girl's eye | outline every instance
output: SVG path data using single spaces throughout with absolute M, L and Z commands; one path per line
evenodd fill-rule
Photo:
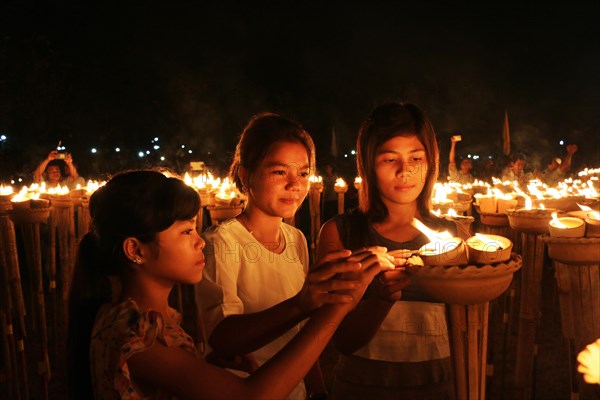
M 193 228 L 189 229 L 188 229 L 184 231 L 183 232 L 184 235 L 189 235 L 196 229 L 191 229 Z
M 272 173 L 278 175 L 285 175 L 286 173 L 286 171 L 282 169 L 280 170 L 273 170 Z
M 304 172 L 300 172 L 299 175 L 304 178 L 309 176 L 309 172 L 307 171 L 302 171 Z
M 411 161 L 416 163 L 418 162 L 422 162 L 423 160 L 423 158 L 421 157 L 413 157 L 415 158 L 411 158 Z
M 389 159 L 384 159 L 383 162 L 386 163 L 392 163 L 396 161 L 396 159 L 392 158 L 387 158 Z

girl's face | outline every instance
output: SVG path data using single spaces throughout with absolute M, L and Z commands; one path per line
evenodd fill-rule
M 304 200 L 307 194 L 309 186 L 309 159 L 307 150 L 302 144 L 293 142 L 281 141 L 273 144 L 267 154 L 258 167 L 249 177 L 249 205 L 270 216 L 276 216 L 282 218 L 289 218 L 293 216 Z
M 382 144 L 378 149 L 375 156 L 375 169 L 380 197 L 389 210 L 392 204 L 409 204 L 415 202 L 426 183 L 428 168 L 425 148 L 416 136 L 397 136 Z
M 197 284 L 202 278 L 202 273 L 205 264 L 202 250 L 205 243 L 196 230 L 195 218 L 187 221 L 176 221 L 167 229 L 158 233 L 155 242 L 150 244 L 145 244 L 148 256 L 144 258 L 144 271 L 150 274 L 156 279 L 171 283 Z

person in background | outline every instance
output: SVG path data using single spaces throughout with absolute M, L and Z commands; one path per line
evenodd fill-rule
M 562 161 L 560 157 L 555 157 L 548 163 L 546 168 L 540 173 L 540 178 L 547 186 L 556 186 L 560 181 L 564 180 L 571 167 L 573 154 L 578 150 L 577 144 L 566 145 L 567 154 Z
M 498 174 L 496 168 L 495 162 L 492 158 L 488 158 L 479 174 L 481 178 L 481 180 L 490 183 L 492 183 L 492 178 L 498 178 Z
M 251 399 L 258 398 L 281 399 L 291 392 L 317 359 L 342 319 L 362 295 L 369 281 L 381 270 L 378 265 L 349 259 L 350 251 L 346 250 L 329 254 L 312 274 L 302 289 L 327 305 L 315 310 L 299 333 L 271 360 L 245 380 L 204 360 L 198 352 L 192 339 L 180 325 L 181 315 L 169 306 L 169 296 L 175 284 L 196 284 L 201 280 L 205 262 L 203 251 L 206 242 L 198 235 L 195 218 L 201 205 L 198 193 L 178 178 L 168 177 L 156 171 L 131 171 L 116 175 L 90 197 L 91 230 L 81 240 L 70 290 L 67 350 L 70 398 L 75 399 Z M 240 329 L 237 336 L 241 339 L 249 332 Z M 238 368 L 251 368 L 238 363 L 230 366 Z M 340 273 L 345 279 L 330 279 Z
M 230 177 L 248 197 L 246 206 L 241 214 L 205 231 L 204 236 L 207 243 L 205 276 L 198 286 L 197 301 L 202 310 L 204 333 L 208 344 L 214 353 L 225 359 L 238 356 L 264 366 L 288 343 L 299 333 L 301 322 L 322 305 L 337 300 L 329 298 L 327 285 L 314 281 L 313 274 L 309 270 L 309 255 L 306 239 L 300 230 L 282 221 L 294 216 L 308 193 L 309 177 L 315 166 L 315 153 L 313 141 L 307 132 L 297 123 L 275 113 L 263 113 L 253 117 L 245 127 L 239 140 L 230 170 Z M 289 399 L 323 398 L 326 392 L 319 364 L 315 363 L 302 382 L 289 395 Z M 310 270 L 317 271 L 323 266 L 319 260 Z M 363 252 L 362 263 L 368 263 L 369 252 Z M 371 262 L 377 261 L 374 255 Z
M 81 177 L 79 175 L 70 153 L 60 153 L 56 150 L 52 150 L 47 156 L 39 165 L 35 170 L 33 176 L 34 182 L 39 183 L 44 182 L 48 188 L 67 186 L 70 190 L 75 188 L 79 184 L 84 187 L 86 181 Z
M 505 182 L 507 181 L 512 182 L 516 181 L 522 187 L 526 187 L 530 180 L 535 179 L 535 175 L 529 172 L 525 172 L 525 168 L 527 160 L 526 154 L 520 153 L 514 153 L 510 158 L 509 163 L 503 170 L 501 179 Z
M 439 303 L 430 298 L 410 276 L 410 266 L 405 266 L 381 273 L 371 283 L 358 305 L 347 315 L 334 336 L 333 342 L 341 354 L 336 368 L 330 399 L 450 399 L 455 397 L 453 373 L 444 304 Z M 369 247 L 379 254 L 384 263 L 388 250 L 417 250 L 430 240 L 412 225 L 413 219 L 418 219 L 431 229 L 456 233 L 456 227 L 430 213 L 430 207 L 433 188 L 438 176 L 439 156 L 435 133 L 429 119 L 416 105 L 391 101 L 375 108 L 360 128 L 357 146 L 357 168 L 363 184 L 358 208 L 326 222 L 320 233 L 317 250 L 317 256 L 343 248 L 356 251 Z
M 461 140 L 461 136 L 455 135 L 451 137 L 451 145 L 449 153 L 448 176 L 449 181 L 452 182 L 458 183 L 462 185 L 466 184 L 473 183 L 475 179 L 471 172 L 473 166 L 471 160 L 467 158 L 462 159 L 460 165 L 460 169 L 456 169 L 455 157 L 455 153 L 456 143 Z

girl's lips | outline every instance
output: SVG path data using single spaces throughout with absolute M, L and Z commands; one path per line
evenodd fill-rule
M 413 188 L 415 186 L 413 185 L 396 185 L 395 187 L 394 185 L 394 190 L 399 191 L 407 191 Z

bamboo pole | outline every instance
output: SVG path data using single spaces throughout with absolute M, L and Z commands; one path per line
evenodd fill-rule
M 24 336 L 26 336 L 25 317 L 26 311 L 21 284 L 20 272 L 19 268 L 18 255 L 14 225 L 7 214 L 0 216 L 0 228 L 3 232 L 4 250 L 7 254 L 8 268 L 8 275 L 10 290 L 18 318 L 19 327 Z
M 597 265 L 571 265 L 555 261 L 556 275 L 560 306 L 561 320 L 563 335 L 568 342 L 570 380 L 572 396 L 576 396 L 581 399 L 597 399 L 597 389 L 583 381 L 582 376 L 576 372 L 576 356 L 588 344 L 600 337 L 600 259 Z
M 338 185 L 337 181 L 334 186 L 334 190 L 338 195 L 338 214 L 343 214 L 345 210 L 345 206 L 344 204 L 345 198 L 345 194 L 348 190 L 348 186 L 342 180 L 343 184 L 344 185 Z
M 545 246 L 540 234 L 521 233 L 523 265 L 521 269 L 521 288 L 517 350 L 515 385 L 517 390 L 517 397 L 523 399 L 530 399 L 533 382 L 537 343 L 537 330 L 541 316 L 541 286 Z
M 21 230 L 23 234 L 23 243 L 26 254 L 31 256 L 26 259 L 30 273 L 30 282 L 32 289 L 31 293 L 32 301 L 32 319 L 35 327 L 37 328 L 35 332 L 41 345 L 41 355 L 38 361 L 38 373 L 40 377 L 42 390 L 42 397 L 47 399 L 48 393 L 48 386 L 51 374 L 48 351 L 48 342 L 46 322 L 46 311 L 44 295 L 43 275 L 42 266 L 40 232 L 40 223 L 47 223 L 50 212 L 49 206 L 44 208 L 27 210 L 11 213 L 11 217 L 13 221 Z
M 468 387 L 467 378 L 465 374 L 465 367 L 466 363 L 465 358 L 465 353 L 463 337 L 463 333 L 466 329 L 463 314 L 463 306 L 455 305 L 448 305 L 450 316 L 450 327 L 452 350 L 452 354 L 454 363 L 454 367 L 456 396 L 457 399 L 466 399 Z
M 311 220 L 311 259 L 315 261 L 316 251 L 316 243 L 321 224 L 321 218 L 320 214 L 321 204 L 321 194 L 323 190 L 323 185 L 322 181 L 311 181 L 309 192 L 309 205 Z

